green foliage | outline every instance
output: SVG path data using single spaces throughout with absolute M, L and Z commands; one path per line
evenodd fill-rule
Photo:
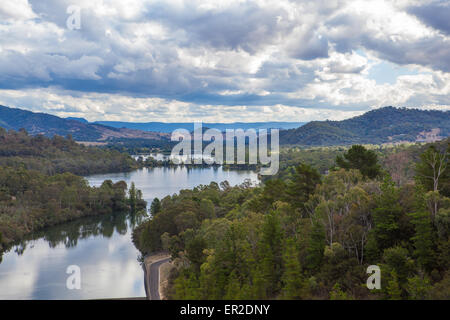
M 430 291 L 432 287 L 429 280 L 427 278 L 423 278 L 417 275 L 413 277 L 408 279 L 407 290 L 409 298 L 409 299 L 416 300 L 424 300 L 429 298 L 430 292 Z
M 415 247 L 414 254 L 417 258 L 417 260 L 420 265 L 424 270 L 431 271 L 434 266 L 435 258 L 433 232 L 432 224 L 430 214 L 427 212 L 419 211 L 409 214 L 412 218 L 411 222 L 415 228 L 415 234 L 412 238 Z
M 416 174 L 416 179 L 417 183 L 424 187 L 426 191 L 438 191 L 444 186 L 449 183 L 448 182 L 450 168 L 448 168 L 448 149 L 440 151 L 434 146 L 430 146 L 425 152 L 421 154 L 419 163 L 418 161 L 415 168 Z
M 378 159 L 376 153 L 371 150 L 367 150 L 364 146 L 360 145 L 354 145 L 342 156 L 337 156 L 336 161 L 337 166 L 346 169 L 357 169 L 366 177 L 373 179 L 381 174 L 381 168 L 378 163 Z
M 142 194 L 141 190 L 137 190 L 134 183 L 133 181 L 128 192 L 129 195 L 128 200 L 129 205 L 131 209 L 131 213 L 135 214 L 146 209 L 147 202 L 142 199 Z
M 311 235 L 309 239 L 309 244 L 307 248 L 307 255 L 305 261 L 306 267 L 310 270 L 317 270 L 321 265 L 323 257 L 325 246 L 325 231 L 323 226 L 319 221 L 314 221 L 312 227 Z
M 330 300 L 349 300 L 349 296 L 343 291 L 342 290 L 338 282 L 333 287 L 332 291 L 330 293 Z
M 283 237 L 279 218 L 275 211 L 265 216 L 265 220 L 262 229 L 262 236 L 260 244 L 260 253 L 261 269 L 265 283 L 265 296 L 272 297 L 279 292 L 281 284 L 282 266 L 282 241 Z
M 183 190 L 177 195 L 167 197 L 161 201 L 158 213 L 135 229 L 133 236 L 136 245 L 142 253 L 163 250 L 169 250 L 178 269 L 169 284 L 170 298 L 192 299 L 426 299 L 431 297 L 444 298 L 449 293 L 448 268 L 450 262 L 449 199 L 437 192 L 427 192 L 422 186 L 395 182 L 386 174 L 383 182 L 363 175 L 366 158 L 349 156 L 344 162 L 359 164 L 338 170 L 334 169 L 322 176 L 308 164 L 285 165 L 286 171 L 256 187 L 245 184 L 232 188 L 227 182 Z M 366 269 L 368 265 L 380 265 L 382 288 L 374 294 L 365 287 L 367 278 Z M 364 154 L 368 151 L 355 146 L 356 154 Z M 440 183 L 446 184 L 445 176 Z
M 388 282 L 387 291 L 387 293 L 389 300 L 401 300 L 402 298 L 402 293 L 398 280 L 397 274 L 395 270 L 391 270 L 391 278 Z
M 286 243 L 283 256 L 283 260 L 284 270 L 282 278 L 283 287 L 282 292 L 282 299 L 299 299 L 306 298 L 308 294 L 307 290 L 307 286 L 303 275 L 301 266 L 299 261 L 298 250 L 295 243 L 293 239 L 288 239 Z
M 105 181 L 100 187 L 89 187 L 87 182 L 84 178 L 68 173 L 59 174 L 48 176 L 36 171 L 27 170 L 22 168 L 17 169 L 6 167 L 0 167 L 0 188 L 5 192 L 4 196 L 0 201 L 0 231 L 4 244 L 10 244 L 14 241 L 22 239 L 25 235 L 40 229 L 87 216 L 110 214 L 114 212 L 130 212 L 129 200 L 126 196 L 127 184 L 122 181 L 115 183 L 109 180 Z M 145 208 L 146 202 L 141 200 L 140 205 Z M 137 189 L 136 193 L 141 194 Z
M 315 191 L 316 185 L 320 183 L 320 175 L 317 170 L 308 165 L 304 164 L 300 164 L 300 165 L 296 167 L 295 172 L 290 182 L 287 186 L 286 192 L 288 196 L 290 202 L 293 207 L 300 210 L 301 212 L 305 212 L 305 204 L 308 200 L 310 195 Z
M 154 216 L 160 212 L 161 210 L 161 203 L 159 199 L 155 197 L 151 204 L 150 211 L 151 215 Z
M 399 192 L 392 181 L 389 176 L 386 176 L 381 187 L 382 194 L 378 197 L 376 202 L 377 206 L 373 213 L 374 228 L 371 231 L 370 237 L 372 237 L 374 247 L 372 247 L 372 257 L 376 257 L 376 252 L 374 255 L 373 250 L 379 253 L 386 249 L 398 244 L 402 236 L 400 229 L 399 221 L 402 214 L 402 209 L 399 202 Z
M 409 253 L 407 249 L 399 246 L 389 248 L 384 250 L 383 259 L 387 267 L 386 271 L 390 272 L 392 276 L 393 271 L 395 274 L 395 278 L 394 275 L 391 281 L 398 282 L 399 287 L 404 288 L 408 278 L 414 273 L 415 269 L 415 265 L 413 260 L 409 257 Z
M 56 135 L 52 138 L 48 138 L 40 135 L 34 137 L 29 135 L 24 131 L 16 132 L 11 130 L 7 132 L 0 133 L 0 166 L 7 166 L 17 168 L 24 168 L 30 170 L 35 170 L 45 174 L 51 175 L 68 172 L 79 175 L 125 171 L 129 171 L 136 167 L 135 161 L 128 155 L 112 150 L 101 149 L 96 147 L 87 147 L 77 143 L 71 139 L 67 139 Z

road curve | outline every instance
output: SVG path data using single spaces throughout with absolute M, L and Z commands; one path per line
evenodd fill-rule
M 161 300 L 159 292 L 160 280 L 159 273 L 160 275 L 160 266 L 165 263 L 170 261 L 170 256 L 169 258 L 165 258 L 161 260 L 156 261 L 150 264 L 150 265 L 147 269 L 146 275 L 146 279 L 149 296 L 149 300 Z

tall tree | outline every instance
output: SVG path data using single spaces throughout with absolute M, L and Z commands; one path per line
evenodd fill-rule
M 415 177 L 417 184 L 421 185 L 427 191 L 433 192 L 429 196 L 429 200 L 432 216 L 433 222 L 439 209 L 441 182 L 445 186 L 448 182 L 449 175 L 447 167 L 448 161 L 448 150 L 440 151 L 434 146 L 430 146 L 421 156 L 421 160 L 416 165 L 416 175 Z
M 317 219 L 313 219 L 311 234 L 306 252 L 307 253 L 306 258 L 306 267 L 310 270 L 316 270 L 320 267 L 323 257 L 325 247 L 326 235 L 324 226 Z
M 402 235 L 398 233 L 400 229 L 399 220 L 402 214 L 402 208 L 399 203 L 399 192 L 391 178 L 387 175 L 382 185 L 382 192 L 377 201 L 377 206 L 373 213 L 374 226 L 371 231 L 370 236 L 372 238 L 370 242 L 371 246 L 368 250 L 370 251 L 372 258 L 377 255 L 385 249 L 393 246 L 398 243 Z
M 306 298 L 305 296 L 306 292 L 305 291 L 304 280 L 301 266 L 299 260 L 298 254 L 298 250 L 293 239 L 288 239 L 286 242 L 285 249 L 283 254 L 283 258 L 284 270 L 282 278 L 283 285 L 282 294 L 284 299 L 297 299 Z
M 273 212 L 265 216 L 265 221 L 262 229 L 261 250 L 260 254 L 263 276 L 266 281 L 266 292 L 268 297 L 272 297 L 280 289 L 282 270 L 282 233 L 279 219 L 276 213 Z
M 447 169 L 448 157 L 448 150 L 443 151 L 439 151 L 435 146 L 431 146 L 421 155 L 421 159 L 416 165 L 416 181 L 423 185 L 427 191 L 439 191 L 440 184 L 439 184 Z
M 155 197 L 151 204 L 150 211 L 151 215 L 154 216 L 161 211 L 161 203 L 159 199 L 160 198 Z
M 295 173 L 292 178 L 291 182 L 288 184 L 287 191 L 288 196 L 289 200 L 293 207 L 298 209 L 303 212 L 305 211 L 305 205 L 309 198 L 309 197 L 314 191 L 317 185 L 320 184 L 321 177 L 317 170 L 309 165 L 303 163 L 295 168 Z
M 381 166 L 379 165 L 377 156 L 375 152 L 371 150 L 367 150 L 364 146 L 360 145 L 354 145 L 342 156 L 336 156 L 336 162 L 337 166 L 346 169 L 357 169 L 366 177 L 371 179 L 375 178 L 381 174 Z
M 132 213 L 136 213 L 137 209 L 137 199 L 138 201 L 137 191 L 134 182 L 132 182 L 129 191 L 129 202 L 131 210 Z

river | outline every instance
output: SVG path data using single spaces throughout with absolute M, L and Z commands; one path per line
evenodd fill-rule
M 139 253 L 131 242 L 131 234 L 133 227 L 139 222 L 138 218 L 123 214 L 115 214 L 108 216 L 86 218 L 47 229 L 28 237 L 3 255 L 3 260 L 0 264 L 0 299 L 88 299 L 141 297 L 145 296 L 143 271 L 138 261 Z M 115 182 L 123 180 L 129 185 L 134 182 L 137 188 L 142 190 L 144 198 L 150 204 L 155 197 L 162 198 L 176 193 L 183 189 L 190 189 L 201 184 L 208 184 L 212 181 L 219 182 L 226 180 L 232 185 L 237 185 L 248 179 L 257 183 L 257 174 L 250 171 L 228 171 L 221 168 L 195 168 L 177 167 L 175 168 L 146 168 L 126 173 L 118 173 L 93 175 L 86 178 L 91 186 L 98 186 L 105 180 L 109 179 Z M 66 272 L 69 265 L 79 266 L 81 273 L 81 289 L 67 289 L 66 282 L 69 276 Z

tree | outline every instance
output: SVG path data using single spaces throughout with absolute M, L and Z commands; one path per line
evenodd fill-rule
M 350 169 L 357 169 L 366 177 L 373 179 L 381 174 L 381 166 L 379 165 L 377 156 L 375 152 L 371 150 L 367 150 L 364 146 L 360 145 L 354 145 L 342 156 L 336 156 L 336 165 L 347 170 Z
M 377 247 L 375 249 L 373 246 L 369 249 L 371 252 L 373 257 L 377 255 L 374 251 L 382 252 L 384 249 L 392 247 L 398 242 L 402 235 L 398 233 L 400 228 L 399 224 L 399 220 L 402 213 L 402 209 L 399 203 L 399 195 L 398 190 L 389 176 L 386 176 L 381 188 L 382 188 L 382 192 L 377 201 L 377 206 L 373 213 L 374 226 L 371 231 L 370 237 L 373 237 L 371 244 Z
M 333 287 L 332 291 L 330 293 L 330 300 L 349 300 L 349 296 L 342 290 L 339 283 L 336 283 Z
M 260 257 L 263 277 L 266 282 L 265 288 L 268 297 L 272 297 L 280 289 L 282 270 L 282 233 L 279 218 L 274 211 L 266 216 L 262 229 L 261 248 Z
M 194 229 L 198 227 L 199 223 L 199 222 L 195 213 L 191 211 L 186 211 L 179 214 L 175 217 L 175 223 L 177 227 L 177 229 L 179 233 L 184 231 L 188 229 Z
M 384 164 L 386 168 L 392 177 L 393 180 L 396 184 L 398 186 L 404 185 L 407 182 L 408 178 L 407 174 L 411 160 L 410 154 L 406 151 L 396 152 L 391 154 L 384 159 Z
M 129 200 L 130 208 L 132 213 L 136 213 L 137 209 L 137 193 L 136 188 L 134 182 L 132 182 L 129 191 Z
M 303 163 L 295 168 L 295 173 L 292 178 L 291 182 L 288 184 L 287 191 L 288 197 L 290 202 L 294 208 L 298 209 L 302 212 L 306 211 L 305 210 L 305 204 L 308 200 L 310 195 L 313 194 L 317 184 L 320 184 L 321 179 L 320 175 L 316 169 L 306 164 Z
M 421 266 L 424 270 L 431 271 L 435 262 L 434 251 L 433 242 L 434 244 L 432 224 L 430 216 L 427 212 L 421 211 L 420 211 L 409 214 L 413 221 L 411 221 L 415 228 L 415 234 L 412 239 L 415 247 L 414 254 L 417 258 L 417 260 Z
M 206 219 L 211 219 L 215 217 L 215 209 L 214 205 L 212 201 L 208 199 L 202 199 L 200 203 L 199 214 L 199 219 L 202 221 Z
M 389 298 L 391 300 L 401 300 L 401 297 L 402 291 L 399 284 L 397 274 L 395 270 L 392 270 L 390 274 L 391 278 L 388 282 L 388 285 L 386 290 Z
M 416 165 L 416 174 L 415 178 L 418 185 L 422 186 L 427 191 L 433 191 L 430 201 L 433 221 L 439 209 L 438 207 L 440 199 L 439 193 L 440 187 L 440 183 L 443 177 L 447 178 L 447 182 L 444 178 L 444 183 L 448 183 L 448 174 L 447 170 L 448 154 L 448 150 L 441 152 L 437 150 L 435 146 L 430 146 L 421 156 L 421 160 Z
M 326 244 L 325 245 L 326 237 L 325 230 L 322 224 L 318 220 L 313 219 L 312 229 L 310 238 L 309 243 L 307 249 L 306 262 L 306 266 L 310 271 L 315 270 L 320 267 L 323 257 L 324 251 Z
M 200 236 L 196 236 L 186 244 L 186 253 L 189 260 L 193 263 L 194 269 L 198 272 L 200 271 L 200 267 L 203 262 L 204 262 L 205 258 L 203 251 L 206 247 L 206 243 L 204 239 Z
M 448 154 L 447 150 L 441 152 L 431 145 L 421 156 L 421 160 L 416 164 L 416 181 L 423 185 L 427 191 L 439 191 L 439 184 L 440 180 L 447 170 Z
M 151 215 L 154 216 L 160 212 L 161 210 L 161 204 L 160 200 L 156 197 L 155 197 L 151 204 L 150 211 Z
M 388 271 L 395 271 L 396 278 L 400 286 L 403 287 L 406 283 L 408 278 L 412 275 L 415 270 L 414 262 L 408 255 L 408 249 L 398 246 L 384 250 L 383 259 L 387 266 Z
M 283 287 L 282 291 L 284 299 L 299 299 L 306 298 L 305 286 L 305 282 L 303 277 L 302 270 L 299 260 L 298 253 L 295 243 L 293 239 L 287 239 L 283 257 L 284 272 L 282 277 Z
M 280 179 L 273 179 L 266 181 L 261 195 L 261 199 L 263 203 L 264 203 L 266 208 L 271 206 L 273 203 L 277 201 L 281 201 L 285 199 L 285 194 L 286 186 L 285 182 Z
M 408 279 L 407 289 L 406 289 L 409 295 L 409 298 L 415 300 L 424 300 L 428 298 L 430 293 L 431 288 L 430 281 L 425 277 L 414 276 L 414 277 Z

